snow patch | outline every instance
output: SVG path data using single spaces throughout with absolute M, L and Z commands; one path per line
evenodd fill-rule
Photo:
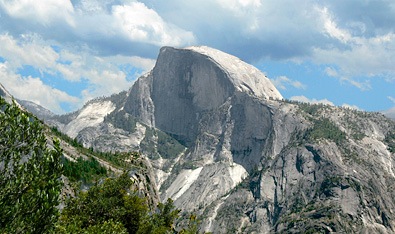
M 238 90 L 252 94 L 256 96 L 265 98 L 282 99 L 283 97 L 267 77 L 259 70 L 253 66 L 244 62 L 238 58 L 229 54 L 223 52 L 206 46 L 193 46 L 185 48 L 188 50 L 191 50 L 209 57 L 226 71 L 227 71 L 232 82 Z
M 203 167 L 199 167 L 199 168 L 192 170 L 183 170 L 177 177 L 171 185 L 166 191 L 167 197 L 169 197 L 174 200 L 178 199 L 183 194 L 187 191 L 190 187 L 198 178 Z
M 102 102 L 95 102 L 89 104 L 80 111 L 77 117 L 64 127 L 64 132 L 72 138 L 76 137 L 80 131 L 87 127 L 91 127 L 96 126 L 103 122 L 106 115 L 110 113 L 116 108 L 114 104 L 110 101 L 104 101 Z

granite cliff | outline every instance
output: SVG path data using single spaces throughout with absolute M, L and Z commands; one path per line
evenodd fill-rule
M 267 233 L 334 232 L 395 233 L 395 174 L 395 123 L 381 114 L 362 112 L 344 108 L 285 101 L 270 81 L 259 70 L 235 57 L 209 47 L 191 47 L 183 49 L 164 47 L 160 52 L 154 69 L 138 79 L 129 91 L 90 101 L 80 111 L 62 116 L 51 116 L 46 120 L 88 147 L 103 151 L 125 151 L 138 150 L 147 158 L 154 171 L 155 183 L 162 200 L 172 198 L 178 207 L 198 214 L 202 217 L 201 230 L 216 233 Z

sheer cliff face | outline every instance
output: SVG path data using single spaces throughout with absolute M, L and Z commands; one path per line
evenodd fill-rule
M 154 168 L 156 180 L 162 199 L 172 198 L 179 208 L 199 214 L 203 219 L 201 230 L 215 233 L 326 232 L 338 232 L 393 233 L 395 229 L 395 123 L 381 115 L 328 106 L 303 104 L 284 101 L 279 93 L 265 76 L 255 68 L 228 54 L 206 47 L 193 47 L 182 49 L 163 47 L 160 52 L 155 69 L 138 79 L 128 93 L 89 103 L 72 118 L 70 114 L 64 122 L 64 132 L 74 128 L 76 136 L 87 146 L 106 151 L 118 151 L 139 150 L 145 154 Z M 103 113 L 99 118 L 93 113 Z
M 199 123 L 207 112 L 215 111 L 232 98 L 237 95 L 241 96 L 246 94 L 260 98 L 266 98 L 281 99 L 282 97 L 266 77 L 255 68 L 228 54 L 206 47 L 192 47 L 188 49 L 177 49 L 164 46 L 161 50 L 155 67 L 151 73 L 137 81 L 126 104 L 126 111 L 135 115 L 145 123 L 168 133 L 188 146 L 192 145 L 199 133 Z M 226 70 L 227 66 L 232 69 Z

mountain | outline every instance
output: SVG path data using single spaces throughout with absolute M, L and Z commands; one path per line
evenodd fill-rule
M 286 101 L 267 78 L 257 69 L 235 57 L 208 47 L 191 47 L 182 49 L 163 47 L 160 51 L 155 67 L 136 81 L 129 91 L 90 101 L 79 111 L 67 115 L 52 117 L 59 129 L 87 147 L 96 150 L 114 152 L 138 150 L 147 158 L 155 176 L 154 183 L 163 201 L 172 197 L 176 206 L 186 211 L 195 212 L 202 218 L 201 231 L 210 231 L 214 233 L 299 233 L 334 232 L 395 233 L 395 160 L 395 123 L 381 114 L 364 112 L 339 107 Z
M 17 99 L 17 102 L 21 104 L 25 109 L 36 116 L 41 119 L 49 119 L 56 115 L 49 110 L 35 103 L 30 101 Z

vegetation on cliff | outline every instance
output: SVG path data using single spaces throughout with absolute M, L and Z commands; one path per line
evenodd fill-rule
M 74 161 L 62 157 L 63 151 L 60 146 L 60 142 L 56 138 L 50 145 L 45 134 L 45 126 L 34 116 L 20 109 L 15 103 L 10 104 L 0 97 L 0 208 L 0 232 L 5 233 L 175 233 L 197 233 L 197 223 L 195 218 L 190 220 L 188 227 L 175 229 L 174 223 L 179 218 L 180 210 L 176 209 L 170 199 L 165 204 L 159 203 L 157 207 L 152 207 L 147 198 L 136 186 L 134 182 L 126 172 L 119 176 L 108 178 L 106 169 L 93 156 L 85 160 L 81 156 Z M 79 191 L 77 196 L 66 199 L 66 206 L 59 212 L 60 194 L 63 185 L 60 178 L 62 174 L 74 181 L 82 180 L 89 181 L 96 177 L 96 183 L 86 191 Z M 104 157 L 102 154 L 85 149 L 74 140 L 68 139 L 71 144 L 76 146 L 81 151 Z M 66 138 L 54 129 L 55 135 Z M 119 164 L 120 159 L 114 159 Z M 132 159 L 129 163 L 133 163 Z

